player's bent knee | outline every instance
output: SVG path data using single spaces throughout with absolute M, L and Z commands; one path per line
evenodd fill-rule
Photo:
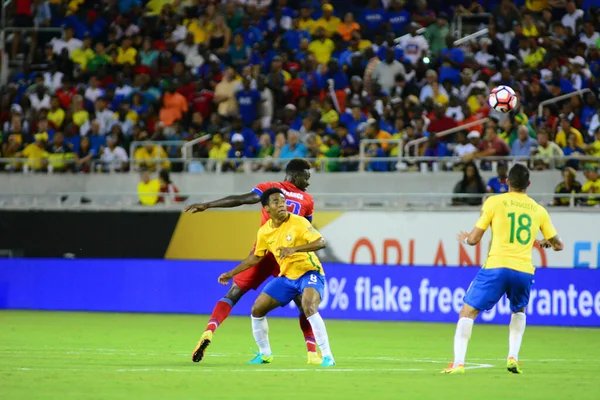
M 303 301 L 302 307 L 304 311 L 305 317 L 309 317 L 317 313 L 319 304 L 318 302 L 308 301 Z
M 259 305 L 255 304 L 252 306 L 251 313 L 252 317 L 257 318 L 261 318 L 265 316 L 266 316 L 267 313 L 265 309 Z

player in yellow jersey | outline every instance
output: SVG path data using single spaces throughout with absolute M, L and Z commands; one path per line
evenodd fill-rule
M 330 349 L 328 337 L 324 322 L 318 311 L 324 288 L 325 280 L 322 266 L 314 251 L 324 248 L 326 244 L 322 236 L 305 218 L 287 212 L 286 199 L 282 190 L 278 188 L 271 188 L 264 191 L 261 197 L 261 203 L 271 218 L 258 230 L 255 251 L 234 269 L 219 276 L 219 283 L 226 285 L 233 277 L 257 264 L 268 253 L 275 255 L 280 266 L 280 274 L 265 287 L 253 305 L 251 314 L 253 335 L 260 350 L 250 364 L 270 363 L 273 359 L 268 336 L 268 326 L 266 316 L 270 311 L 280 306 L 284 306 L 298 296 L 302 294 L 302 308 L 312 328 L 317 343 L 322 353 L 323 359 L 321 365 L 326 367 L 334 366 L 335 362 Z
M 474 246 L 479 243 L 490 224 L 492 231 L 492 243 L 486 262 L 473 281 L 465 296 L 454 338 L 454 362 L 443 373 L 464 373 L 465 356 L 474 321 L 480 312 L 491 309 L 506 292 L 512 313 L 509 329 L 509 348 L 507 364 L 508 371 L 514 373 L 522 373 L 518 363 L 518 356 L 526 324 L 525 308 L 528 303 L 535 270 L 531 255 L 537 233 L 540 229 L 545 239 L 538 242 L 540 246 L 558 251 L 563 250 L 563 244 L 550 220 L 547 210 L 525 194 L 530 182 L 528 169 L 519 163 L 511 168 L 508 176 L 509 192 L 488 198 L 482 208 L 481 215 L 474 228 L 470 233 L 462 232 L 457 235 L 458 241 Z

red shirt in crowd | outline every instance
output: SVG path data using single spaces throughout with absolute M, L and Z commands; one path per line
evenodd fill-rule
M 492 140 L 485 140 L 480 143 L 477 150 L 482 151 L 491 148 L 495 149 L 495 156 L 507 156 L 510 154 L 510 150 L 507 144 L 502 139 L 496 138 Z
M 199 112 L 206 121 L 210 116 L 212 108 L 212 104 L 214 97 L 214 92 L 204 89 L 199 92 L 192 93 L 188 96 L 188 100 L 192 108 L 195 112 Z
M 77 95 L 77 91 L 75 87 L 73 87 L 69 90 L 65 90 L 64 88 L 59 88 L 56 92 L 56 94 L 60 102 L 61 106 L 65 109 L 69 109 L 71 103 L 74 96 Z

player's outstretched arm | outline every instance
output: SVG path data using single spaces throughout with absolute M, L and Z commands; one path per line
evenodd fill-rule
M 326 247 L 326 243 L 325 239 L 321 237 L 321 238 L 309 243 L 298 246 L 292 247 L 280 247 L 278 250 L 279 254 L 279 258 L 283 259 L 295 253 L 300 252 L 309 252 L 316 251 L 322 249 Z
M 243 261 L 237 266 L 233 269 L 227 272 L 220 275 L 217 281 L 223 285 L 227 285 L 230 279 L 231 279 L 236 275 L 248 269 L 257 264 L 264 257 L 255 255 L 256 254 L 251 254 Z
M 558 235 L 555 236 L 546 240 L 546 239 L 539 241 L 538 242 L 539 246 L 543 248 L 551 248 L 555 251 L 562 251 L 564 247 L 564 245 L 562 241 Z
M 457 234 L 457 240 L 468 245 L 473 246 L 477 245 L 481 240 L 485 232 L 485 230 L 475 227 L 470 233 L 466 232 L 461 232 Z
M 210 208 L 230 208 L 237 207 L 242 205 L 255 204 L 260 202 L 260 196 L 256 193 L 250 192 L 245 194 L 228 196 L 223 198 L 205 203 L 201 203 L 193 204 L 187 207 L 183 212 L 193 213 L 202 212 Z

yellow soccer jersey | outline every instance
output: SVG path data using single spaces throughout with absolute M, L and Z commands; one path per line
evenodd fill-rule
M 537 233 L 540 229 L 545 239 L 550 239 L 558 234 L 552 223 L 547 210 L 524 193 L 510 192 L 488 198 L 483 205 L 481 215 L 475 227 L 485 230 L 491 225 L 492 229 L 492 241 L 488 256 L 483 268 L 489 269 L 496 268 L 508 268 L 519 271 L 533 274 L 535 269 L 532 264 L 532 250 Z
M 280 266 L 280 276 L 284 276 L 293 280 L 297 279 L 309 271 L 316 271 L 324 276 L 322 265 L 314 252 L 298 252 L 284 259 L 279 258 L 279 253 L 278 249 L 281 247 L 293 247 L 316 241 L 323 236 L 311 225 L 308 220 L 297 215 L 289 214 L 289 218 L 279 228 L 274 228 L 272 224 L 272 220 L 267 221 L 258 231 L 256 245 L 254 254 L 263 257 L 267 252 L 271 252 L 275 257 Z

